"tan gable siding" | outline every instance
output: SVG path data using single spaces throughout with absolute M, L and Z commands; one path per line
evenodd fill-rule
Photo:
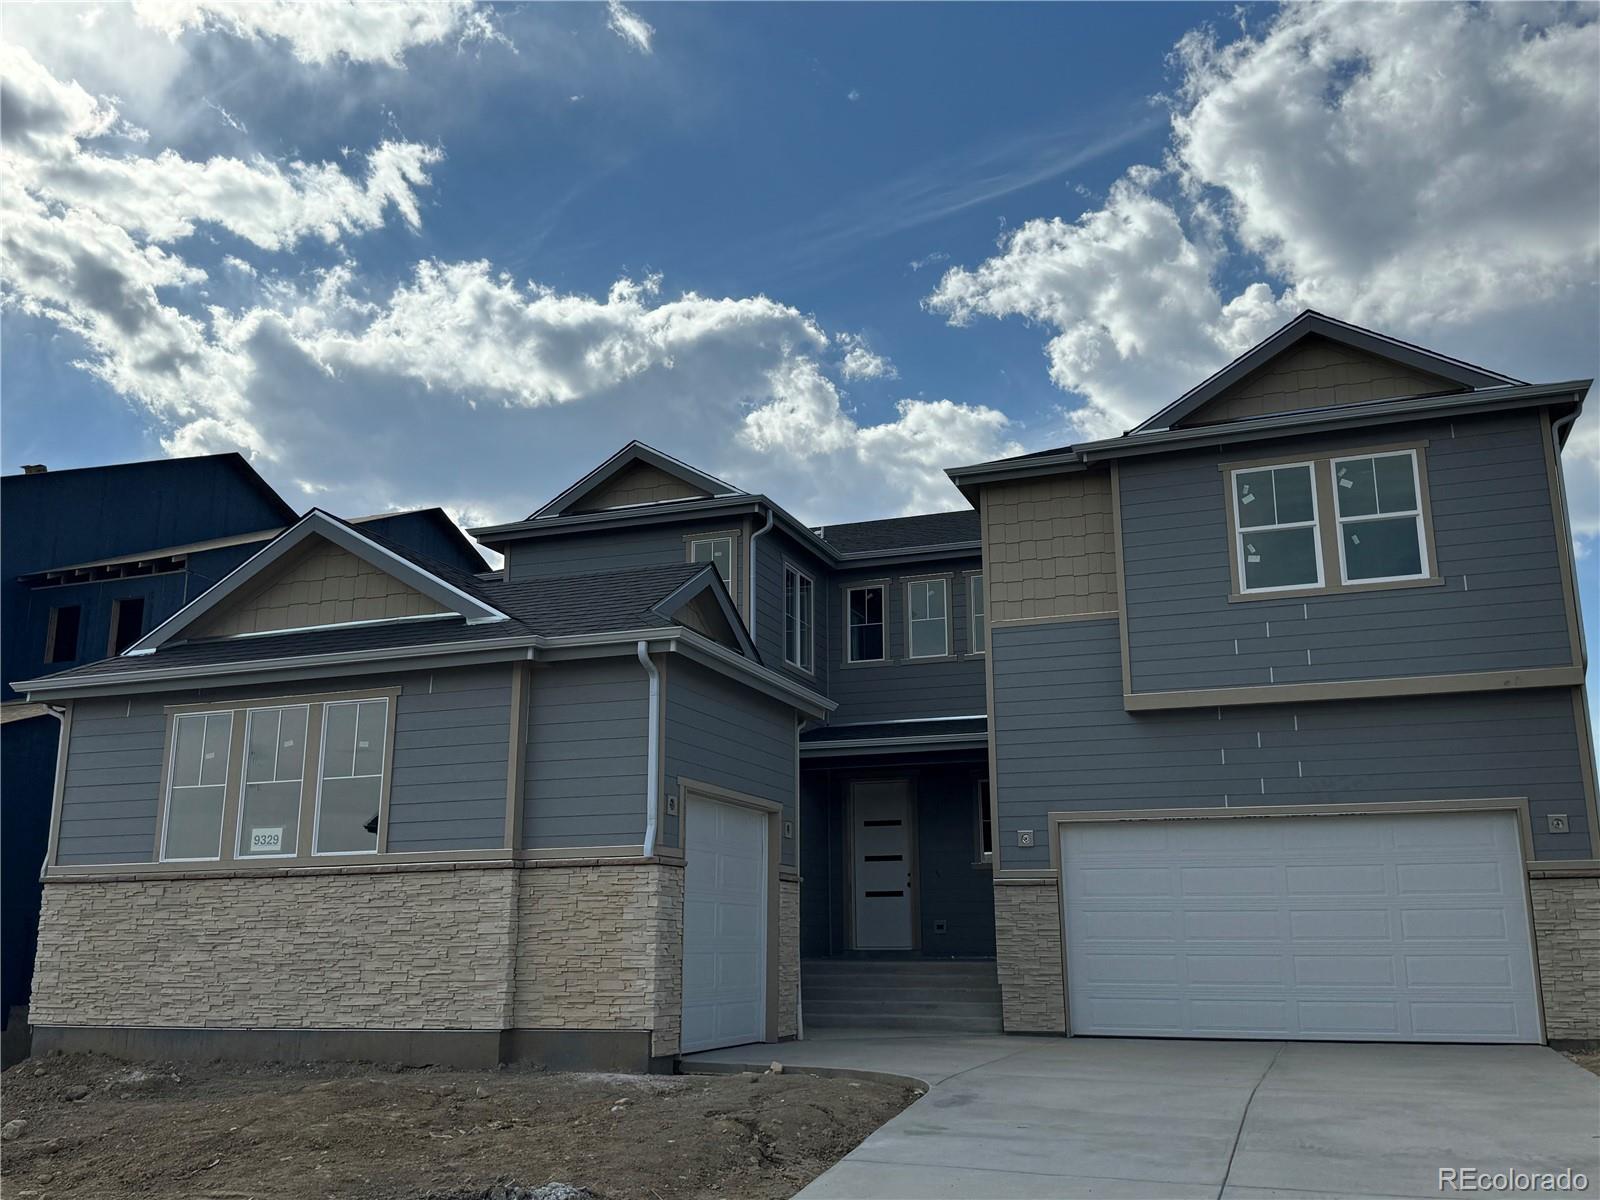
M 1117 608 L 1116 558 L 1109 473 L 1076 473 L 987 487 L 984 493 L 984 541 L 988 618 L 990 622 L 1111 612 Z
M 1360 403 L 1366 401 L 1464 390 L 1458 383 L 1319 337 L 1308 337 L 1225 391 L 1178 424 L 1188 426 L 1304 409 Z
M 682 606 L 674 615 L 674 619 L 683 625 L 721 644 L 737 649 L 738 641 L 720 607 L 709 592 L 703 592 Z
M 229 636 L 364 620 L 374 620 L 442 613 L 450 610 L 362 559 L 317 537 L 292 553 L 269 577 L 189 630 L 191 637 Z
M 621 472 L 606 484 L 585 496 L 567 511 L 575 513 L 593 512 L 623 506 L 665 501 L 704 498 L 708 496 L 707 492 L 649 464 L 640 462 Z

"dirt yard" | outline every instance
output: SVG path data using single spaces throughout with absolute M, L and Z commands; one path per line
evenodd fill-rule
M 337 1197 L 341 1200 L 474 1200 L 494 1194 L 497 1182 L 531 1189 L 562 1181 L 606 1200 L 765 1199 L 789 1197 L 914 1099 L 914 1091 L 883 1084 L 785 1074 L 661 1077 L 546 1073 L 518 1068 L 476 1072 L 355 1065 L 130 1064 L 96 1056 L 55 1055 L 23 1062 L 4 1073 L 0 1118 L 5 1124 L 0 1170 L 6 1200 L 81 1196 L 259 1200 Z

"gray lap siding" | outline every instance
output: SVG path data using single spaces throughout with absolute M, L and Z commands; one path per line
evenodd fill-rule
M 63 790 L 56 862 L 79 866 L 156 861 L 162 770 L 167 738 L 166 706 L 216 702 L 221 707 L 244 701 L 398 687 L 390 794 L 388 850 L 395 853 L 496 847 L 504 844 L 505 770 L 510 698 L 509 666 L 494 666 L 346 681 L 324 681 L 244 689 L 218 689 L 75 702 Z M 308 788 L 303 803 L 314 803 L 314 789 Z
M 1573 663 L 1540 423 L 1535 413 L 1509 413 L 1490 417 L 1377 428 L 1363 432 L 1144 459 L 1120 467 L 1120 503 L 1131 684 L 1135 693 L 1567 666 Z M 1375 444 L 1403 444 L 1424 441 L 1440 586 L 1232 602 L 1227 519 L 1228 479 L 1219 462 L 1278 458 L 1283 461 Z M 1324 563 L 1325 577 L 1337 580 L 1338 563 Z
M 998 836 L 1003 870 L 1050 868 L 1047 813 L 1069 811 L 1443 800 L 1526 796 L 1530 806 L 1537 859 L 1586 859 L 1592 856 L 1576 719 L 1570 688 L 1131 713 L 1123 709 L 1118 622 L 1104 619 L 1003 627 L 993 631 Z M 1550 834 L 1545 821 L 1550 813 L 1566 813 L 1571 833 Z M 1017 847 L 1018 829 L 1036 833 L 1032 849 Z

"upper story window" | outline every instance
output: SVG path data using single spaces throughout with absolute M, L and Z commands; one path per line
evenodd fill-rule
M 167 773 L 168 781 L 161 858 L 168 861 L 214 860 L 220 857 L 234 714 L 230 710 L 184 714 L 175 719 Z
M 846 661 L 852 663 L 884 661 L 886 657 L 886 631 L 885 612 L 886 588 L 882 583 L 848 588 L 846 596 L 847 644 Z
M 1417 480 L 1417 452 L 1406 451 L 1331 460 L 1338 524 L 1341 577 L 1345 583 L 1406 580 L 1426 577 L 1430 571 Z
M 1300 594 L 1439 584 L 1429 522 L 1424 445 L 1387 447 L 1346 454 L 1317 455 L 1300 462 L 1228 465 L 1230 535 L 1233 541 L 1235 600 L 1278 594 Z
M 51 608 L 48 621 L 44 661 L 50 663 L 72 662 L 77 660 L 81 622 L 81 605 L 68 605 Z
M 1312 463 L 1305 462 L 1233 472 L 1233 496 L 1237 550 L 1242 592 L 1265 592 L 1321 587 L 1323 580 L 1322 560 Z
M 940 657 L 949 655 L 948 580 L 940 579 L 916 580 L 907 582 L 908 658 Z
M 970 628 L 969 653 L 985 653 L 987 644 L 986 605 L 984 577 L 981 573 L 969 576 L 969 608 Z
M 804 671 L 813 671 L 814 656 L 813 635 L 813 580 L 786 562 L 783 571 L 784 612 L 784 658 L 788 664 Z
M 734 537 L 728 533 L 717 535 L 691 538 L 688 542 L 688 560 L 697 563 L 709 562 L 715 565 L 725 585 L 732 587 L 734 579 Z

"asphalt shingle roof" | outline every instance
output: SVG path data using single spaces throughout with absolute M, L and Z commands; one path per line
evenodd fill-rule
M 980 541 L 979 512 L 969 509 L 879 520 L 824 526 L 816 531 L 821 538 L 841 553 L 893 551 Z

